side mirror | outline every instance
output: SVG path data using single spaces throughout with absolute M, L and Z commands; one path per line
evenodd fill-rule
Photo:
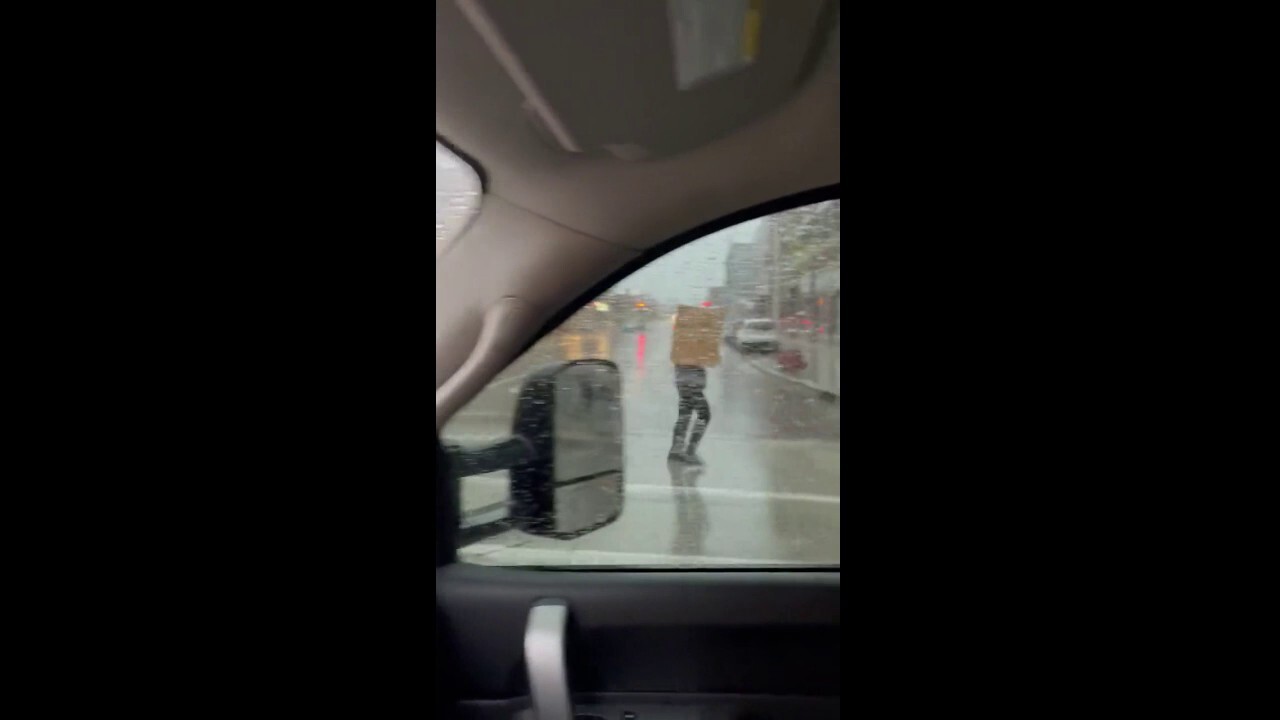
M 510 517 L 514 526 L 533 535 L 569 539 L 597 530 L 615 521 L 622 513 L 624 485 L 622 395 L 620 370 L 612 361 L 591 359 L 574 361 L 539 370 L 527 377 L 520 392 L 512 432 L 532 445 L 533 460 L 511 467 Z
M 511 437 L 486 447 L 469 449 L 453 446 L 449 450 L 454 469 L 459 477 L 484 474 L 506 469 L 510 470 L 510 501 L 500 518 L 463 526 L 464 535 L 470 543 L 512 527 L 534 535 L 569 540 L 613 523 L 622 512 L 624 480 L 621 374 L 614 362 L 593 359 L 574 361 L 542 368 L 527 376 L 519 393 Z

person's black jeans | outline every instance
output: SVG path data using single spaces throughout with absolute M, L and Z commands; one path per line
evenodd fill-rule
M 695 366 L 676 366 L 676 387 L 679 397 L 679 413 L 674 429 L 672 451 L 693 454 L 705 432 L 711 416 L 709 405 L 703 393 L 706 383 L 706 370 Z M 684 444 L 685 436 L 692 418 L 694 425 L 686 447 Z

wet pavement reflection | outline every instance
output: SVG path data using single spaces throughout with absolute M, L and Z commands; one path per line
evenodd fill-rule
M 697 481 L 705 471 L 704 466 L 695 466 L 676 460 L 668 460 L 666 464 L 674 494 L 676 509 L 676 532 L 671 551 L 673 556 L 700 556 L 705 554 L 704 550 L 708 530 L 706 504 L 697 488 Z

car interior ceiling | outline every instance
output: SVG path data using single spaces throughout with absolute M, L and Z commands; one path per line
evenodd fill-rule
M 548 143 L 529 118 L 527 99 L 468 16 L 455 2 L 437 4 L 437 134 L 483 172 L 486 196 L 496 196 L 565 227 L 612 244 L 641 249 L 736 210 L 806 190 L 833 184 L 839 181 L 839 25 L 829 24 L 829 34 L 806 27 L 795 30 L 797 40 L 813 46 L 817 55 L 812 69 L 796 69 L 797 85 L 777 106 L 740 120 L 735 130 L 668 157 L 632 163 L 603 151 L 570 152 Z M 514 16 L 502 29 L 509 45 L 518 46 L 526 36 L 564 34 L 564 19 L 529 13 Z M 637 56 L 637 60 L 667 67 L 669 50 L 665 41 L 658 37 L 650 56 Z M 621 85 L 624 92 L 630 77 L 610 83 L 603 77 L 598 85 Z M 583 114 L 583 133 L 590 133 L 591 114 Z M 648 3 L 651 12 L 661 16 L 663 3 Z M 727 101 L 716 101 L 727 109 L 734 106 Z M 797 1 L 796 6 L 824 4 Z M 492 7 L 507 8 L 512 4 L 498 3 Z

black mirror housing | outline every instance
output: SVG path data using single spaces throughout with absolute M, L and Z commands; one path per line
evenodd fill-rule
M 536 536 L 570 539 L 595 531 L 615 521 L 622 513 L 624 490 L 622 391 L 620 370 L 612 361 L 591 359 L 574 361 L 544 368 L 528 375 L 521 388 L 512 430 L 515 436 L 530 444 L 532 460 L 511 467 L 510 518 L 514 527 Z

